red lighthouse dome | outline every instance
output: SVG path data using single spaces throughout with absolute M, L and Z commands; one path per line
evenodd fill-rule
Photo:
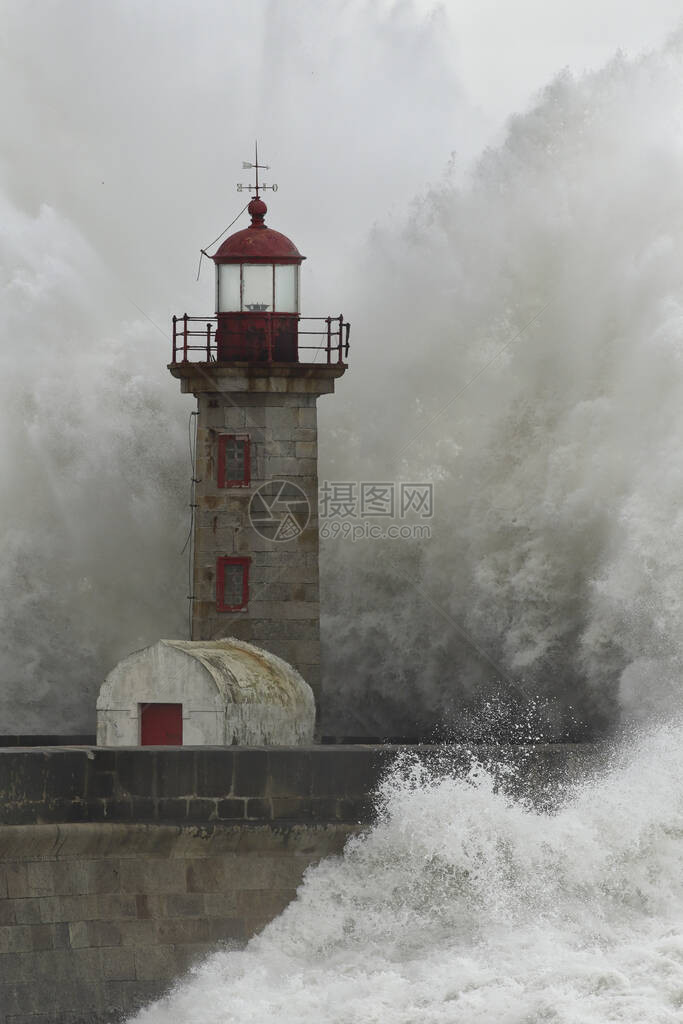
M 215 254 L 218 329 L 217 334 L 217 355 L 219 360 L 276 361 L 294 361 L 298 360 L 299 268 L 304 258 L 287 236 L 266 226 L 264 220 L 267 209 L 265 202 L 257 195 L 250 202 L 248 208 L 252 221 L 249 227 L 237 232 L 226 239 Z
M 304 258 L 291 240 L 283 234 L 265 225 L 264 220 L 267 209 L 265 202 L 258 197 L 249 202 L 248 211 L 253 219 L 250 226 L 231 235 L 224 241 L 213 257 L 214 263 L 267 262 L 271 263 L 300 264 Z

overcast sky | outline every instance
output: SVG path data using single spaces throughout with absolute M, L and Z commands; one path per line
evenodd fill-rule
M 631 3 L 620 0 L 549 0 L 479 0 L 445 0 L 444 6 L 452 28 L 461 78 L 473 102 L 493 118 L 504 117 L 526 102 L 533 92 L 564 66 L 576 71 L 601 66 L 620 48 L 631 56 L 660 44 L 668 33 L 674 30 L 683 17 L 683 10 L 677 0 L 656 0 Z M 432 5 L 420 0 L 420 6 L 426 10 Z

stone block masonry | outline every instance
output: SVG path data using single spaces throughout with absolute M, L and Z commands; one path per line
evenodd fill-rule
M 0 751 L 0 824 L 25 824 L 59 822 L 128 821 L 184 824 L 199 822 L 203 824 L 251 822 L 301 823 L 369 821 L 372 811 L 371 795 L 385 767 L 395 758 L 397 748 L 365 746 L 314 746 L 310 747 L 54 748 L 12 748 Z
M 159 996 L 193 964 L 219 949 L 238 948 L 282 911 L 292 899 L 307 867 L 328 854 L 339 853 L 356 826 L 342 824 L 281 827 L 237 825 L 187 826 L 128 824 L 29 825 L 0 828 L 0 1023 L 5 1024 L 109 1024 Z
M 373 819 L 373 794 L 385 770 L 406 747 L 337 746 L 285 748 L 65 748 L 0 748 L 0 1024 L 110 1024 L 160 995 L 195 962 L 216 949 L 238 947 L 281 912 L 293 897 L 308 865 L 342 850 L 347 838 Z M 594 747 L 567 745 L 477 749 L 480 759 L 507 766 L 513 758 L 519 774 L 502 773 L 507 786 L 512 778 L 542 802 L 557 782 L 574 778 L 582 765 L 600 763 Z M 446 775 L 466 773 L 472 760 L 470 748 L 407 747 L 411 754 Z
M 318 557 L 317 398 L 334 392 L 335 381 L 345 370 L 344 364 L 306 364 L 212 363 L 201 366 L 189 362 L 172 365 L 171 372 L 181 380 L 181 391 L 197 396 L 197 410 L 192 589 L 192 640 L 210 640 L 233 636 L 264 647 L 294 666 L 310 686 L 319 710 L 321 700 Z M 221 467 L 221 447 L 232 434 L 245 446 L 243 477 L 227 483 Z M 231 591 L 235 602 L 222 602 L 224 559 L 232 559 L 241 574 L 242 589 Z M 255 497 L 256 520 L 249 512 Z
M 193 606 L 192 639 L 205 641 L 231 635 L 263 646 L 296 667 L 313 690 L 317 702 L 320 697 L 320 680 L 317 485 L 317 448 L 315 440 L 302 441 L 301 430 L 316 438 L 316 393 L 286 392 L 266 396 L 251 391 L 232 393 L 211 392 L 198 394 L 197 459 L 196 465 Z M 249 515 L 251 496 L 259 486 L 277 480 L 294 482 L 307 499 L 311 517 L 304 531 L 284 543 L 253 530 Z M 250 558 L 247 606 L 232 613 L 218 610 L 216 600 L 217 559 L 222 556 Z M 226 488 L 219 486 L 217 461 L 220 435 L 233 430 L 250 440 L 250 486 Z M 279 623 L 286 627 L 294 619 L 295 628 L 273 629 Z M 301 381 L 286 383 L 300 389 Z M 300 577 L 305 573 L 306 585 L 302 585 Z
M 408 752 L 449 775 L 468 770 L 473 749 L 458 745 L 447 748 L 425 746 L 401 747 L 386 744 L 295 747 L 92 747 L 14 748 L 0 749 L 0 825 L 82 822 L 139 822 L 183 824 L 294 823 L 368 823 L 373 817 L 373 795 L 384 773 L 400 752 Z M 510 777 L 537 795 L 563 774 L 573 778 L 582 762 L 596 757 L 596 748 L 587 744 L 541 744 L 524 747 L 477 747 L 477 756 L 493 764 L 515 762 L 521 769 Z

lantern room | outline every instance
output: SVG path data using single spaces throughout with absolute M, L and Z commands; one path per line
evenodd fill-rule
M 229 236 L 211 257 L 215 265 L 216 317 L 174 316 L 171 368 L 186 367 L 188 363 L 216 364 L 225 369 L 231 364 L 252 363 L 252 373 L 270 370 L 270 364 L 279 364 L 277 374 L 298 374 L 297 365 L 309 367 L 323 363 L 336 367 L 335 376 L 345 371 L 349 346 L 349 325 L 341 316 L 312 317 L 300 315 L 300 268 L 305 258 L 287 236 L 265 225 L 266 206 L 258 189 L 277 189 L 276 185 L 259 184 L 258 171 L 266 167 L 256 162 L 242 165 L 256 170 L 255 185 L 238 185 L 238 191 L 253 187 L 255 192 L 246 208 L 251 218 L 250 226 Z
M 281 233 L 266 226 L 264 220 L 267 208 L 261 197 L 254 197 L 247 207 L 252 220 L 249 227 L 230 236 L 212 257 L 216 267 L 217 357 L 219 361 L 230 360 L 293 362 L 298 361 L 299 269 L 304 258 L 291 240 Z

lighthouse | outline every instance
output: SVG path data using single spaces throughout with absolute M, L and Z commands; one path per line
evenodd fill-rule
M 317 439 L 317 399 L 334 392 L 335 382 L 347 369 L 349 326 L 342 316 L 302 317 L 300 310 L 300 273 L 304 258 L 291 239 L 265 224 L 267 209 L 260 192 L 270 186 L 260 185 L 258 155 L 252 165 L 256 178 L 248 207 L 250 226 L 227 237 L 215 253 L 215 316 L 173 316 L 171 374 L 180 381 L 181 391 L 196 398 L 192 452 L 192 539 L 189 581 L 190 639 L 163 639 L 122 659 L 104 680 L 96 703 L 99 746 L 287 745 L 312 743 L 320 705 L 319 562 Z
M 214 317 L 181 316 L 173 318 L 173 346 L 169 372 L 180 381 L 181 391 L 197 398 L 194 473 L 191 584 L 191 641 L 213 641 L 228 637 L 251 643 L 285 660 L 297 670 L 312 689 L 318 708 L 320 697 L 319 576 L 317 398 L 334 392 L 335 382 L 347 369 L 349 326 L 341 316 L 301 317 L 301 253 L 290 238 L 266 224 L 267 206 L 261 195 L 258 155 L 253 167 L 255 183 L 246 187 L 253 193 L 247 208 L 251 224 L 226 238 L 214 254 L 216 308 Z

